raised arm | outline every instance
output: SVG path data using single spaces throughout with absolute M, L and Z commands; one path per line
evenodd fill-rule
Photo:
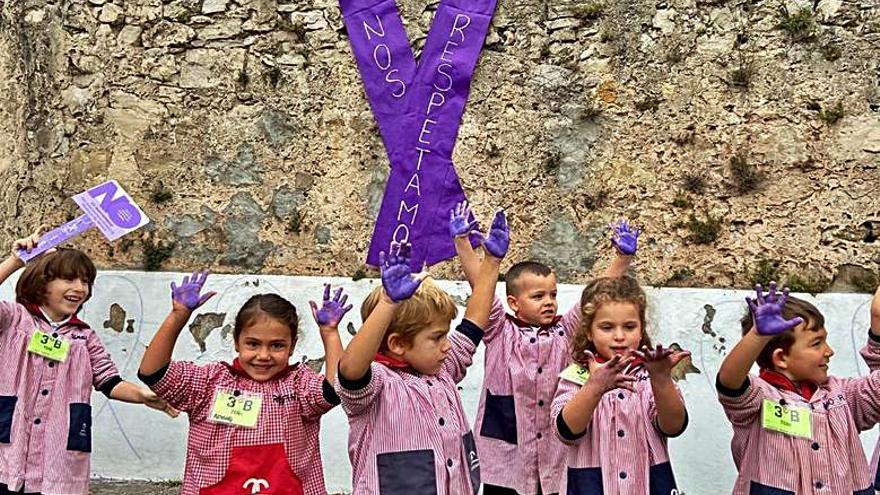
M 208 272 L 193 272 L 191 277 L 184 277 L 182 284 L 178 287 L 173 281 L 171 285 L 172 297 L 172 310 L 163 322 L 144 353 L 139 370 L 140 375 L 152 375 L 166 367 L 171 361 L 173 350 L 180 333 L 188 321 L 193 311 L 199 307 L 216 294 L 216 292 L 209 292 L 205 294 L 200 294 L 206 280 Z
M 315 301 L 309 301 L 313 317 L 318 325 L 325 351 L 326 379 L 332 384 L 335 380 L 338 363 L 343 350 L 338 330 L 339 324 L 346 313 L 352 309 L 352 305 L 347 304 L 348 295 L 343 293 L 342 287 L 336 289 L 331 300 L 330 294 L 331 286 L 329 283 L 324 285 L 322 305 L 319 309 Z
M 486 254 L 480 266 L 479 275 L 473 285 L 473 291 L 466 308 L 464 317 L 484 330 L 487 326 L 497 283 L 501 259 L 506 255 L 509 245 L 509 228 L 503 210 L 497 210 L 487 237 L 482 243 Z
M 870 317 L 871 325 L 871 332 L 876 336 L 880 337 L 880 286 L 878 286 L 873 298 L 870 312 L 871 318 Z
M 470 241 L 470 235 L 476 231 L 477 223 L 473 216 L 472 212 L 467 201 L 464 201 L 457 204 L 455 208 L 450 211 L 450 215 L 449 226 L 450 234 L 453 238 L 456 251 L 463 268 L 467 280 L 473 289 L 480 272 L 480 260 Z
M 747 378 L 749 372 L 763 349 L 773 336 L 794 328 L 804 322 L 800 316 L 786 321 L 782 316 L 782 310 L 788 295 L 788 289 L 784 288 L 781 297 L 776 293 L 776 282 L 771 282 L 769 292 L 765 300 L 760 284 L 756 286 L 756 301 L 746 297 L 753 319 L 753 328 L 739 341 L 725 358 L 718 372 L 718 381 L 723 387 L 733 390 L 740 389 Z
M 384 291 L 381 299 L 342 354 L 339 361 L 338 373 L 347 380 L 353 382 L 360 380 L 366 375 L 381 344 L 399 303 L 413 296 L 428 273 L 411 274 L 410 261 L 411 244 L 402 243 L 396 253 L 392 252 L 386 257 L 385 253 L 380 253 L 380 272 Z
M 642 231 L 637 227 L 631 227 L 627 220 L 622 219 L 611 225 L 612 233 L 611 241 L 616 251 L 616 255 L 607 269 L 604 276 L 611 278 L 618 278 L 624 276 L 631 265 L 637 251 L 638 243 L 638 237 Z

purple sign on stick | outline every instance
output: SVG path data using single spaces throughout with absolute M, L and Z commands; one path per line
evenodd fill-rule
M 149 219 L 114 179 L 94 187 L 73 197 L 85 214 L 50 231 L 43 235 L 37 247 L 30 251 L 19 250 L 17 254 L 22 261 L 26 262 L 97 225 L 110 242 L 149 223 Z

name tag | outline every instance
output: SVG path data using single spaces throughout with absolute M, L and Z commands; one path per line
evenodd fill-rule
M 589 379 L 589 370 L 575 363 L 571 363 L 559 376 L 559 378 L 582 386 Z
M 30 340 L 27 350 L 32 353 L 54 361 L 62 362 L 66 360 L 71 344 L 60 337 L 55 337 L 36 329 Z
M 218 390 L 215 395 L 212 409 L 208 419 L 214 422 L 243 427 L 252 428 L 256 426 L 262 404 L 262 398 L 260 394 L 241 393 L 237 395 L 235 393 Z
M 784 406 L 773 400 L 766 399 L 763 401 L 762 420 L 762 428 L 797 437 L 812 438 L 811 427 L 811 412 L 809 408 Z

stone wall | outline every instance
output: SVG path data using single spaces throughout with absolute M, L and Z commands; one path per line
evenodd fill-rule
M 804 290 L 870 288 L 880 257 L 880 55 L 880 0 L 821 0 L 816 3 L 725 1 L 501 0 L 475 76 L 454 157 L 465 189 L 483 219 L 499 204 L 508 209 L 514 236 L 510 260 L 538 257 L 555 265 L 563 280 L 576 282 L 600 271 L 610 255 L 605 237 L 607 222 L 624 215 L 647 227 L 637 270 L 647 283 L 663 285 L 748 286 L 755 278 L 782 277 Z M 94 231 L 79 241 L 104 267 L 182 270 L 206 265 L 215 271 L 359 276 L 389 165 L 362 88 L 335 0 L 65 0 L 19 0 L 3 4 L 0 20 L 0 184 L 3 238 L 25 234 L 40 223 L 59 223 L 78 214 L 69 196 L 109 177 L 121 181 L 155 221 L 151 229 L 109 246 Z M 416 51 L 421 46 L 437 2 L 402 0 L 398 3 Z M 455 276 L 459 268 L 450 262 L 433 270 L 441 276 Z

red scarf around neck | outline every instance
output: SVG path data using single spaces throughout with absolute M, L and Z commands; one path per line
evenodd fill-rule
M 760 378 L 769 383 L 778 389 L 784 390 L 796 393 L 808 401 L 809 401 L 819 386 L 815 383 L 806 381 L 796 384 L 783 374 L 772 370 L 762 368 L 759 374 Z

